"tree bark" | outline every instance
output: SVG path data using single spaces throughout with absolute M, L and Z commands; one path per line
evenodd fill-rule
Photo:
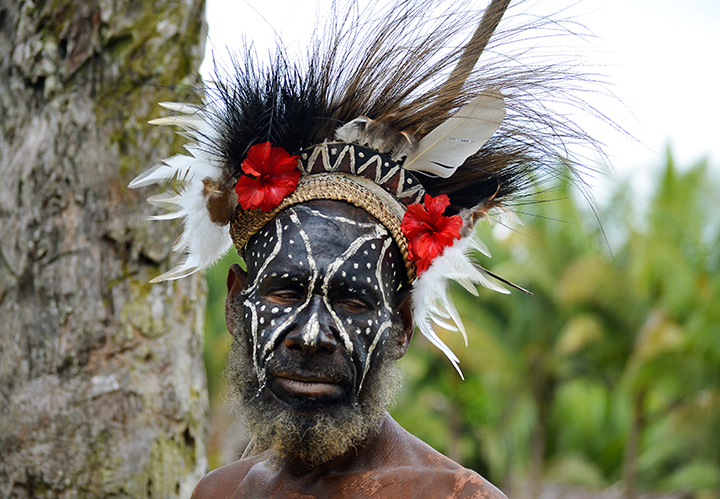
M 205 32 L 203 0 L 138 2 L 131 0 L 0 0 L 0 497 L 187 497 L 205 470 L 207 399 L 201 349 L 205 286 L 200 276 L 154 286 L 147 281 L 169 267 L 169 250 L 179 227 L 144 221 L 150 211 L 143 199 L 149 193 L 128 191 L 126 185 L 137 173 L 180 148 L 167 130 L 151 129 L 146 120 L 159 116 L 157 101 L 182 99 L 174 86 L 185 83 L 200 63 Z

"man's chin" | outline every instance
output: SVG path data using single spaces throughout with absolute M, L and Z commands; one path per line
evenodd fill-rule
M 357 403 L 336 403 L 330 404 L 326 401 L 304 398 L 301 403 L 295 401 L 291 403 L 277 397 L 268 390 L 262 393 L 251 402 L 238 408 L 242 419 L 248 426 L 253 437 L 253 453 L 272 449 L 274 455 L 282 460 L 293 458 L 299 459 L 311 468 L 344 454 L 349 448 L 368 437 L 371 432 L 380 427 L 381 419 L 368 416 Z

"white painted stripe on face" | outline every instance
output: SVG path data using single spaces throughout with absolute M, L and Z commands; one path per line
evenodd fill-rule
M 242 291 L 242 294 L 247 295 L 255 291 L 258 286 L 261 279 L 261 276 L 265 274 L 265 270 L 271 261 L 279 254 L 282 244 L 282 226 L 279 220 L 275 220 L 277 240 L 275 245 L 272 251 L 268 257 L 263 263 L 260 269 L 257 271 L 256 276 L 251 286 Z
M 252 315 L 251 320 L 251 335 L 253 346 L 252 353 L 253 351 L 253 364 L 260 386 L 262 386 L 266 378 L 265 371 L 259 369 L 259 362 L 257 357 L 258 331 L 258 321 L 256 305 L 249 300 L 245 300 L 244 305 L 250 309 Z
M 307 233 L 303 230 L 295 208 L 287 209 L 291 220 L 298 230 L 305 245 L 308 261 L 308 265 L 312 273 L 310 279 L 304 303 L 293 312 L 292 315 L 271 332 L 268 340 L 263 350 L 263 356 L 266 357 L 275 348 L 275 344 L 279 336 L 290 324 L 296 320 L 301 311 L 308 307 L 310 303 L 318 277 L 318 272 L 317 267 Z
M 364 367 L 363 373 L 358 390 L 358 394 L 362 389 L 362 387 L 370 366 L 373 353 L 377 345 L 385 330 L 392 327 L 392 322 L 389 320 L 382 323 L 378 329 L 377 333 L 368 351 L 368 357 Z
M 382 271 L 382 263 L 389 248 L 392 243 L 392 239 L 389 238 L 384 241 L 380 256 L 375 270 L 375 274 L 381 293 L 383 301 L 383 307 L 390 311 L 390 306 L 388 302 L 388 298 L 385 291 L 386 286 L 383 286 Z
M 392 315 L 385 288 L 382 284 L 382 262 L 392 242 L 391 238 L 387 238 L 384 242 L 381 250 L 381 254 L 376 267 L 375 274 L 380 288 L 382 299 L 382 308 L 388 313 L 388 317 Z M 391 326 L 391 321 L 385 321 L 378 330 L 368 351 L 368 357 L 360 384 L 360 389 L 362 387 L 377 344 L 382 336 L 384 330 Z
M 382 230 L 383 234 L 388 234 L 387 230 L 382 226 L 375 222 L 358 222 L 354 220 L 344 217 L 340 216 L 330 216 L 323 213 L 312 208 L 300 206 L 301 209 L 308 212 L 314 216 L 320 217 L 329 220 L 336 221 L 349 224 L 351 225 L 369 229 L 374 229 L 378 227 Z
M 320 327 L 318 319 L 317 313 L 313 313 L 309 319 L 303 330 L 302 334 L 302 338 L 305 344 L 311 347 L 317 346 L 320 331 Z
M 262 351 L 263 364 L 269 360 L 273 354 L 276 341 L 280 334 L 296 320 L 298 316 L 309 304 L 311 300 L 307 299 L 304 303 L 292 312 L 292 313 L 285 321 L 273 328 L 269 327 L 266 329 L 270 335 Z
M 375 239 L 379 239 L 379 228 L 382 228 L 377 224 L 373 224 L 373 233 L 362 236 L 355 240 L 350 245 L 338 258 L 329 265 L 322 285 L 323 299 L 326 306 L 334 320 L 343 341 L 349 354 L 353 354 L 354 348 L 347 332 L 341 320 L 337 315 L 330 303 L 328 294 L 330 282 L 341 266 L 345 264 L 349 258 L 356 254 L 362 246 L 367 242 Z

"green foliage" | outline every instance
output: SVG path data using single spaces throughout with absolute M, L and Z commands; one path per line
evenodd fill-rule
M 412 432 L 423 436 L 444 452 L 457 455 L 464 464 L 489 473 L 490 478 L 500 484 L 532 478 L 533 445 L 539 446 L 542 479 L 600 489 L 630 478 L 647 490 L 718 490 L 720 474 L 720 333 L 718 261 L 719 245 L 717 196 L 703 164 L 680 173 L 669 158 L 646 213 L 640 216 L 627 187 L 620 185 L 607 208 L 599 211 L 609 217 L 604 223 L 612 248 L 598 228 L 587 230 L 594 215 L 581 210 L 564 183 L 537 195 L 538 203 L 525 207 L 524 225 L 501 238 L 487 226 L 477 229 L 494 256 L 481 264 L 536 294 L 531 298 L 515 291 L 509 296 L 482 291 L 479 300 L 459 290 L 454 297 L 468 328 L 469 350 L 451 336 L 447 341 L 458 354 L 467 380 L 458 386 L 450 384 L 441 370 L 418 367 L 418 363 L 437 364 L 438 353 L 410 351 L 405 397 L 394 414 Z M 472 441 L 453 451 L 447 428 L 450 414 L 460 414 L 463 438 Z M 628 452 L 630 431 L 639 431 L 637 457 Z

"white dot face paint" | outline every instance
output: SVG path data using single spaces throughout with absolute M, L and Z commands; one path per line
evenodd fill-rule
M 259 378 L 266 379 L 271 386 L 279 365 L 296 365 L 290 362 L 281 363 L 292 356 L 325 355 L 336 369 L 338 361 L 351 372 L 353 389 L 359 394 L 369 369 L 382 350 L 393 323 L 400 323 L 399 312 L 394 309 L 400 278 L 392 276 L 391 266 L 402 261 L 397 248 L 387 230 L 363 212 L 342 203 L 329 203 L 342 207 L 337 210 L 300 205 L 288 209 L 266 227 L 273 226 L 275 231 L 263 230 L 250 241 L 250 248 L 260 244 L 266 247 L 266 259 L 248 262 L 248 285 L 242 293 L 246 295 L 245 303 L 255 303 L 250 313 L 245 315 L 249 331 L 253 331 L 254 359 Z M 345 216 L 349 210 L 359 211 L 364 217 Z M 358 323 L 368 325 L 362 329 L 351 326 Z

